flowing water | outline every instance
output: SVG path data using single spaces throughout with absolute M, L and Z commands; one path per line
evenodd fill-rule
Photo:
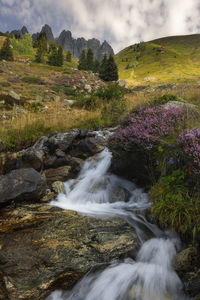
M 112 155 L 107 148 L 103 152 L 86 161 L 77 179 L 65 182 L 65 194 L 60 194 L 51 204 L 65 209 L 74 210 L 83 214 L 101 218 L 106 217 L 118 216 L 127 221 L 137 232 L 141 245 L 140 250 L 135 261 L 130 258 L 123 261 L 116 261 L 111 263 L 105 270 L 89 273 L 74 287 L 72 291 L 56 291 L 47 298 L 49 300 L 183 300 L 188 299 L 182 292 L 182 283 L 172 267 L 172 263 L 175 256 L 180 247 L 180 240 L 169 232 L 163 232 L 156 226 L 149 223 L 145 218 L 145 210 L 149 208 L 151 204 L 148 199 L 147 194 L 130 182 L 112 174 L 108 173 L 111 162 Z

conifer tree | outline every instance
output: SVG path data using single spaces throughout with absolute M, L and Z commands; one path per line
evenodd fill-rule
M 40 44 L 39 45 L 36 52 L 35 61 L 39 63 L 43 62 L 43 59 L 44 55 L 43 50 Z
M 52 41 L 49 47 L 49 51 L 48 62 L 50 65 L 57 66 L 58 53 L 56 43 L 55 45 L 55 41 Z
M 89 48 L 87 54 L 86 62 L 87 60 L 86 70 L 91 70 L 92 72 L 94 65 L 94 60 L 93 53 L 91 49 L 92 48 Z
M 107 66 L 108 58 L 107 60 L 107 56 L 108 55 L 104 54 L 104 57 L 102 61 L 101 62 L 99 72 L 99 77 L 103 80 L 105 80 L 105 74 Z
M 64 57 L 63 56 L 63 50 L 62 46 L 59 46 L 57 52 L 57 58 L 56 65 L 58 66 L 62 66 L 63 64 Z
M 86 70 L 87 63 L 85 50 L 82 50 L 82 52 L 79 60 L 78 69 L 81 70 Z
M 100 69 L 100 61 L 97 59 L 95 59 L 93 67 L 93 72 L 95 73 L 99 73 Z
M 9 37 L 7 37 L 3 44 L 3 45 L 0 50 L 0 60 L 4 60 L 2 59 L 9 61 L 13 61 L 14 59 L 13 52 L 11 47 L 11 43 Z
M 100 71 L 99 75 L 102 80 L 107 81 L 117 81 L 118 79 L 118 69 L 116 64 L 112 55 L 111 54 L 108 60 L 105 54 L 100 67 Z
M 70 51 L 67 51 L 66 57 L 66 61 L 69 62 L 73 61 L 72 60 L 72 55 Z

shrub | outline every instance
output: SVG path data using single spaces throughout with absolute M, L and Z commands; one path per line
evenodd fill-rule
M 179 146 L 180 154 L 181 154 L 186 167 L 190 175 L 197 176 L 195 175 L 200 175 L 200 128 L 195 127 L 197 128 L 183 130 L 180 134 L 177 140 L 178 146 Z
M 153 202 L 151 210 L 152 217 L 164 228 L 168 227 L 172 230 L 180 234 L 185 240 L 196 241 L 200 233 L 200 217 L 199 194 L 193 195 L 192 194 L 188 183 L 188 179 L 185 174 L 183 170 L 178 169 L 169 176 L 160 178 L 157 184 L 153 186 L 150 192 L 150 196 Z
M 136 180 L 138 184 L 148 185 L 154 182 L 162 175 L 167 175 L 175 168 L 179 168 L 179 156 L 176 156 L 177 152 L 174 148 L 174 140 L 176 140 L 178 134 L 185 124 L 185 112 L 184 108 L 171 107 L 166 109 L 161 106 L 148 107 L 139 107 L 133 112 L 122 119 L 119 128 L 110 140 L 110 146 L 113 152 L 114 162 L 121 173 L 121 168 L 123 175 Z M 120 159 L 121 163 L 118 162 Z
M 7 39 L 4 41 L 3 45 L 0 50 L 0 60 L 4 60 L 3 59 L 8 61 L 12 61 L 14 60 L 12 48 L 11 50 L 11 43 L 9 38 L 5 38 Z
M 119 86 L 119 85 L 114 83 L 110 83 L 106 88 L 102 88 L 97 91 L 96 95 L 103 100 L 108 102 L 114 99 L 119 100 L 123 98 L 124 96 L 124 89 Z
M 13 49 L 15 53 L 22 55 L 29 55 L 33 56 L 34 54 L 34 52 L 32 44 L 32 39 L 30 35 L 26 33 L 23 38 L 18 39 L 14 38 L 13 37 L 12 43 Z
M 25 76 L 27 77 L 23 77 L 21 80 L 28 83 L 32 83 L 37 84 L 41 82 L 41 79 L 37 77 L 33 77 Z

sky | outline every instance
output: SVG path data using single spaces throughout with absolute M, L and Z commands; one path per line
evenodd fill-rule
M 4 32 L 22 28 L 24 24 L 31 34 L 40 31 L 43 25 L 47 24 L 51 26 L 54 36 L 57 37 L 63 29 L 72 31 L 73 37 L 96 38 L 102 42 L 106 40 L 111 44 L 114 49 L 115 53 L 130 45 L 143 41 L 147 41 L 165 36 L 200 33 L 200 0 L 56 0 L 0 0 L 0 31 Z

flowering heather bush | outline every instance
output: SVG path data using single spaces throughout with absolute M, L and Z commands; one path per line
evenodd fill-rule
M 193 173 L 199 175 L 200 173 L 200 128 L 196 128 L 184 130 L 180 134 L 177 141 L 181 151 L 183 153 L 185 160 L 186 164 L 188 165 L 192 172 Z
M 153 148 L 163 138 L 168 136 L 182 125 L 183 125 L 185 117 L 184 108 L 182 107 L 172 107 L 165 109 L 161 106 L 156 106 L 152 107 L 146 106 L 148 107 L 139 107 L 138 110 L 125 117 L 122 121 L 120 129 L 116 133 L 113 137 L 113 141 L 118 143 L 124 150 L 129 151 L 135 146 L 149 150 Z

